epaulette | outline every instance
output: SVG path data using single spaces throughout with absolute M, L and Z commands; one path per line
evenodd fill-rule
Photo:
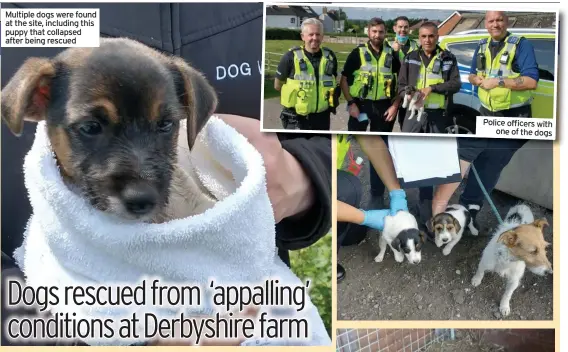
M 356 47 L 365 47 L 366 45 L 364 42 L 363 44 L 360 44 Z
M 297 46 L 293 47 L 290 49 L 288 50 L 292 51 L 299 50 L 302 48 L 300 46 Z
M 484 38 L 479 41 L 479 45 L 482 45 L 487 43 L 488 39 L 489 38 Z
M 509 36 L 507 40 L 508 43 L 514 44 L 518 44 L 519 40 L 520 42 L 521 37 L 515 36 Z

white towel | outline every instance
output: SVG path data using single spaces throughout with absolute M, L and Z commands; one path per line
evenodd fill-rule
M 199 176 L 206 187 L 219 198 L 213 207 L 201 214 L 161 224 L 149 224 L 128 222 L 95 209 L 83 198 L 66 187 L 61 177 L 47 136 L 45 123 L 38 124 L 34 143 L 24 162 L 25 183 L 33 210 L 33 214 L 26 230 L 23 245 L 15 251 L 15 257 L 26 278 L 26 284 L 30 286 L 59 286 L 127 284 L 138 285 L 145 278 L 159 278 L 163 283 L 172 284 L 201 285 L 205 291 L 210 279 L 214 278 L 216 284 L 241 284 L 260 285 L 268 278 L 274 277 L 280 279 L 280 285 L 303 285 L 278 257 L 275 248 L 275 222 L 265 183 L 265 171 L 261 155 L 242 135 L 213 115 L 198 139 L 198 154 L 208 156 L 194 159 L 196 165 L 200 165 Z M 69 306 L 57 305 L 52 308 L 52 313 L 75 312 L 78 318 L 88 319 L 94 317 L 130 318 L 133 311 L 150 311 L 165 317 L 179 316 L 179 308 L 125 307 L 109 307 Z M 312 340 L 292 344 L 322 345 L 331 343 L 315 307 L 307 297 L 307 309 L 295 315 L 306 316 L 310 324 Z M 83 339 L 87 343 L 95 345 L 127 345 L 139 340 L 109 340 Z M 211 307 L 187 309 L 188 314 L 211 314 Z M 230 173 L 230 180 L 220 178 L 219 165 L 223 165 Z M 287 344 L 291 341 L 281 340 L 273 343 Z

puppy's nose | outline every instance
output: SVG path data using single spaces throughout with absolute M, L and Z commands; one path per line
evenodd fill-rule
M 412 262 L 415 264 L 416 264 L 420 263 L 420 259 L 416 259 Z
M 447 243 L 449 240 L 450 239 L 444 238 L 442 241 L 445 243 Z
M 125 207 L 131 213 L 137 215 L 145 215 L 153 210 L 157 201 L 157 191 L 153 188 L 146 184 L 140 183 L 139 183 L 126 186 L 122 192 L 122 196 Z

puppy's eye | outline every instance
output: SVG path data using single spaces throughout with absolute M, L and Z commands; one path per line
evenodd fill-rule
M 535 255 L 538 254 L 538 249 L 535 249 L 531 251 L 531 254 Z
M 79 131 L 84 135 L 90 137 L 97 135 L 101 133 L 102 133 L 102 127 L 99 122 L 91 121 L 87 121 L 89 122 L 82 123 L 79 127 Z
M 173 121 L 169 120 L 163 120 L 158 123 L 158 130 L 163 133 L 167 133 L 171 131 L 173 127 Z

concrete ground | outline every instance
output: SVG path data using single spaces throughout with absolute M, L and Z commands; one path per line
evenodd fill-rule
M 282 110 L 282 106 L 280 104 L 280 98 L 264 99 L 264 108 L 263 123 L 262 127 L 265 129 L 283 129 L 280 119 L 280 114 Z M 337 114 L 335 115 L 331 114 L 331 131 L 336 132 L 347 131 L 347 124 L 349 117 L 348 113 L 346 110 L 346 104 L 344 103 L 337 108 Z M 392 132 L 400 132 L 400 128 L 398 122 L 396 122 Z
M 447 258 L 433 243 L 427 241 L 422 251 L 422 263 L 415 265 L 395 262 L 393 254 L 389 247 L 382 263 L 373 262 L 378 252 L 378 231 L 369 230 L 366 239 L 358 245 L 340 248 L 337 260 L 345 267 L 347 274 L 344 280 L 338 284 L 338 320 L 345 320 L 553 320 L 553 279 L 551 275 L 544 277 L 537 276 L 527 271 L 518 289 L 514 292 L 511 302 L 511 314 L 504 319 L 499 312 L 499 301 L 505 286 L 504 280 L 493 273 L 487 273 L 481 285 L 474 289 L 470 282 L 490 235 L 489 230 L 496 227 L 497 220 L 487 203 L 477 217 L 481 229 L 479 237 L 473 237 L 468 230 Z M 509 208 L 520 200 L 495 190 L 491 196 L 501 215 L 505 215 Z M 552 243 L 553 224 L 551 211 L 529 203 L 536 217 L 546 217 L 550 225 L 545 231 L 545 239 Z M 369 164 L 366 161 L 360 175 L 364 190 L 363 207 L 370 201 Z M 410 211 L 418 202 L 418 189 L 408 189 L 407 196 Z M 364 155 L 354 141 L 353 146 L 355 157 Z M 462 184 L 450 202 L 456 202 L 463 188 Z M 552 263 L 553 246 L 549 246 L 548 256 Z

